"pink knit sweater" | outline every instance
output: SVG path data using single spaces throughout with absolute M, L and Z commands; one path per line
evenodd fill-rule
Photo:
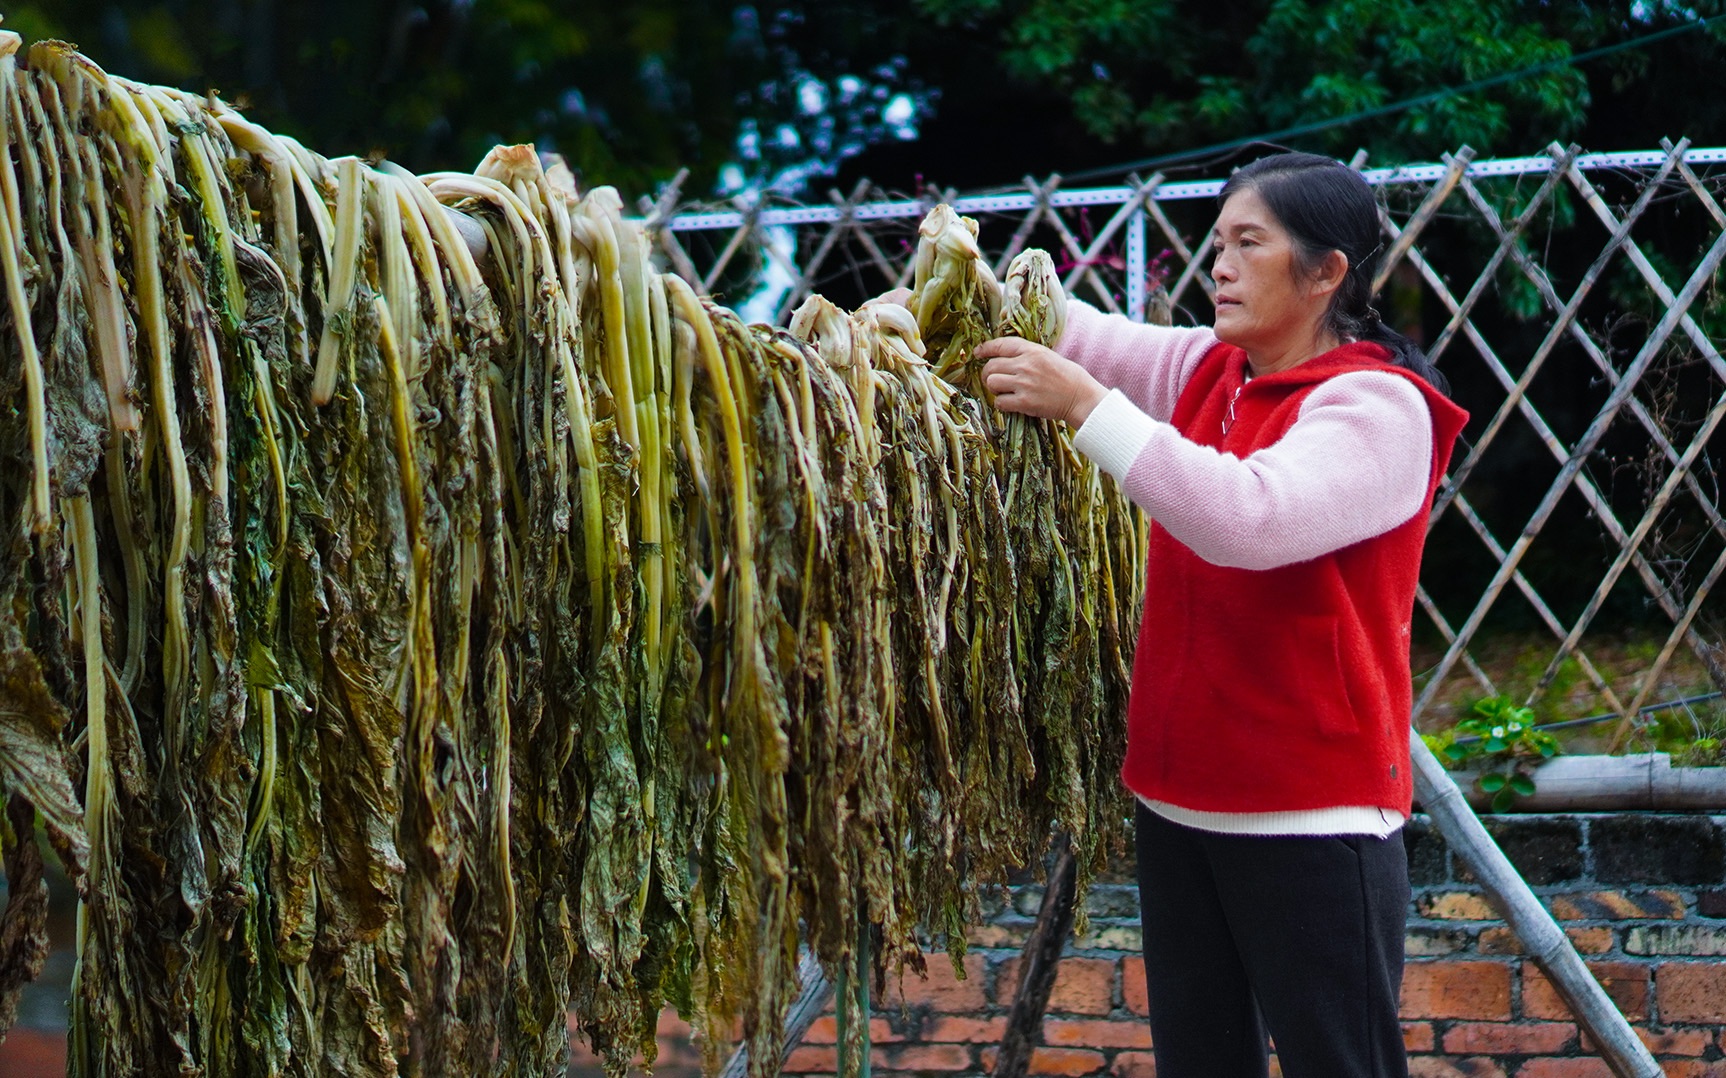
M 1187 441 L 1167 422 L 1193 369 L 1218 340 L 1210 328 L 1172 328 L 1139 324 L 1070 300 L 1068 328 L 1056 349 L 1112 389 L 1077 432 L 1075 446 L 1117 480 L 1126 496 L 1207 562 L 1261 570 L 1306 560 L 1390 530 L 1420 510 L 1429 477 L 1432 443 L 1431 420 L 1419 391 L 1394 373 L 1358 372 L 1338 376 L 1310 394 L 1295 425 L 1281 441 L 1244 459 Z

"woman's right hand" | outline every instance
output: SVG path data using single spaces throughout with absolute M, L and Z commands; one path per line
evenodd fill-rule
M 1008 337 L 983 342 L 974 350 L 973 357 L 987 360 L 982 375 L 983 386 L 993 395 L 995 405 L 999 410 L 1064 421 L 1075 429 L 1083 425 L 1096 405 L 1108 394 L 1108 390 L 1081 366 L 1047 347 L 1024 339 Z

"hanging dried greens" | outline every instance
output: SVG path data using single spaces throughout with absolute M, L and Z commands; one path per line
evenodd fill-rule
M 70 48 L 0 34 L 0 385 L 18 405 L 0 417 L 0 792 L 10 903 L 0 919 L 0 1030 L 45 947 L 38 825 L 81 894 L 69 1064 L 74 1075 L 549 1075 L 565 1068 L 569 1013 L 614 1074 L 653 1050 L 656 1015 L 668 1004 L 692 1020 L 714 1069 L 741 1028 L 755 1076 L 772 1074 L 802 947 L 847 979 L 921 971 L 926 931 L 959 960 L 983 887 L 1038 858 L 1053 827 L 1072 832 L 1091 865 L 1119 835 L 1118 755 L 1143 568 L 1144 524 L 1056 425 L 999 415 L 976 386 L 975 345 L 1002 332 L 1054 343 L 1064 301 L 1046 258 L 1028 252 L 997 285 L 968 222 L 939 206 L 923 225 L 912 309 L 877 302 L 847 313 L 814 296 L 786 330 L 747 325 L 655 266 L 650 238 L 610 188 L 579 192 L 568 169 L 524 147 L 499 147 L 473 172 L 414 176 L 394 165 L 324 159 L 214 101 L 111 77 Z

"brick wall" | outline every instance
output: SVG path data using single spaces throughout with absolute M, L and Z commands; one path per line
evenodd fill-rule
M 1486 826 L 1571 937 L 1573 944 L 1670 1075 L 1726 1077 L 1726 817 L 1650 814 L 1488 817 Z M 1479 889 L 1432 829 L 1418 820 L 1407 834 L 1414 896 L 1405 946 L 1404 1029 L 1417 1074 L 1473 1074 L 1528 1078 L 1578 1078 L 1609 1073 L 1587 1049 L 1566 1007 L 1487 905 Z
M 1726 1078 L 1726 816 L 1618 814 L 1488 817 L 1487 827 L 1547 905 L 1672 1078 Z M 1405 831 L 1414 893 L 1407 934 L 1403 1013 L 1412 1073 L 1421 1078 L 1610 1078 L 1605 1065 L 1591 1055 L 1570 1014 L 1433 830 L 1419 817 Z M 1036 915 L 1041 889 L 1028 883 L 995 897 L 959 980 L 944 956 L 933 956 L 927 982 L 912 978 L 878 1005 L 871 1024 L 876 1072 L 942 1075 L 989 1072 L 1018 977 L 1019 951 Z M 1090 931 L 1070 946 L 1060 968 L 1032 1071 L 1043 1075 L 1154 1078 L 1131 863 L 1118 865 L 1090 891 Z M 787 1073 L 822 1075 L 835 1072 L 834 1022 L 821 1018 L 789 1061 Z M 657 1075 L 681 1078 L 697 1073 L 685 1026 L 666 1018 Z M 598 1075 L 590 1057 L 577 1058 L 571 1075 Z
M 1726 1078 L 1726 816 L 1663 814 L 1488 816 L 1487 827 L 1570 934 L 1576 946 L 1673 1078 Z M 1604 1064 L 1590 1055 L 1564 1005 L 1524 955 L 1437 834 L 1418 818 L 1405 830 L 1414 892 L 1407 933 L 1403 1008 L 1405 1036 L 1416 1078 L 1609 1078 Z M 959 1077 L 989 1072 L 1018 976 L 1018 956 L 1041 900 L 1040 888 L 1028 883 L 991 898 L 989 921 L 977 931 L 960 980 L 944 956 L 931 956 L 929 980 L 909 979 L 879 1004 L 871 1023 L 876 1071 Z M 1041 1075 L 1153 1078 L 1133 866 L 1123 862 L 1102 878 L 1089 894 L 1090 930 L 1068 947 L 1032 1068 Z M 27 989 L 18 1024 L 0 1050 L 0 1078 L 46 1078 L 64 1073 L 64 1003 L 70 971 L 69 906 L 59 911 L 60 943 L 41 982 Z M 661 1078 L 696 1078 L 700 1066 L 685 1025 L 670 1015 L 661 1020 Z M 789 1073 L 821 1076 L 835 1071 L 834 1025 L 831 1016 L 819 1020 L 789 1062 Z M 578 1051 L 570 1073 L 577 1078 L 598 1078 L 594 1059 Z

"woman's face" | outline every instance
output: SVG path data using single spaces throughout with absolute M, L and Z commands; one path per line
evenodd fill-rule
M 1311 340 L 1325 316 L 1332 288 L 1315 287 L 1316 282 L 1299 272 L 1294 242 L 1255 189 L 1249 187 L 1231 196 L 1222 208 L 1217 221 L 1212 275 L 1216 284 L 1214 329 L 1220 340 L 1246 350 L 1251 356 L 1273 356 Z

